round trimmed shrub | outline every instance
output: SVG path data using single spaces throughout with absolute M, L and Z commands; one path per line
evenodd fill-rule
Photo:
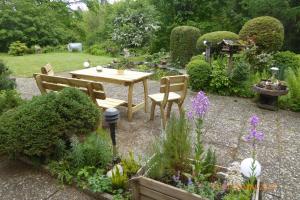
M 278 19 L 268 16 L 261 16 L 263 17 L 258 17 L 248 21 L 244 25 L 240 31 L 239 35 L 242 40 L 246 40 L 250 38 L 254 40 L 255 43 L 258 47 L 260 51 L 271 52 L 280 50 L 283 44 L 284 40 L 284 28 L 282 24 Z
M 171 58 L 173 62 L 179 62 L 180 65 L 185 66 L 190 60 L 192 56 L 196 54 L 196 44 L 197 40 L 200 35 L 200 30 L 197 28 L 190 26 L 178 26 L 172 30 L 170 38 L 170 48 Z
M 236 34 L 232 32 L 226 31 L 215 31 L 217 32 L 213 32 L 205 34 L 198 38 L 197 43 L 197 49 L 201 52 L 205 51 L 206 47 L 203 43 L 204 41 L 208 41 L 212 43 L 212 47 L 213 49 L 217 47 L 217 44 L 225 39 L 232 40 L 238 40 L 239 38 L 240 37 Z
M 206 60 L 194 58 L 187 66 L 187 72 L 189 76 L 189 82 L 192 90 L 195 91 L 203 90 L 208 88 L 209 86 L 210 81 L 211 69 L 210 64 L 205 61 Z
M 63 139 L 68 139 L 71 135 L 76 134 L 76 135 L 89 133 L 97 128 L 100 118 L 100 112 L 95 104 L 91 101 L 87 95 L 76 89 L 72 88 L 67 88 L 58 93 L 53 92 L 45 95 L 35 97 L 30 101 L 4 113 L 0 117 L 0 151 L 4 152 L 10 155 L 14 155 L 23 154 L 29 156 L 48 156 L 53 153 L 57 144 Z

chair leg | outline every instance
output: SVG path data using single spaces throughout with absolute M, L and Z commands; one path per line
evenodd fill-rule
M 168 104 L 167 111 L 167 118 L 170 118 L 171 110 L 173 102 L 171 100 Z
M 180 114 L 183 112 L 182 106 L 183 105 L 178 103 L 178 105 L 177 103 Z
M 153 100 L 152 102 L 151 109 L 150 120 L 153 120 L 154 119 L 155 109 L 156 104 Z
M 160 107 L 162 121 L 163 129 L 165 129 L 166 125 L 166 117 L 163 106 L 161 104 Z

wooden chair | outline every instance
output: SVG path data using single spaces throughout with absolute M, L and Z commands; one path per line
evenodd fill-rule
M 41 73 L 46 75 L 50 75 L 53 76 L 54 75 L 54 71 L 51 65 L 49 64 L 45 65 L 45 66 L 41 68 Z
M 180 111 L 181 113 L 182 109 L 182 106 L 185 99 L 187 93 L 187 89 L 188 77 L 185 75 L 177 75 L 179 76 L 175 76 L 163 77 L 160 82 L 161 84 L 160 89 L 160 93 L 149 95 L 149 97 L 152 101 L 151 112 L 150 120 L 154 120 L 154 114 L 156 105 L 160 105 L 161 116 L 163 124 L 164 129 L 165 128 L 166 122 L 166 118 L 170 116 L 171 110 L 173 103 L 177 104 Z M 165 109 L 166 105 L 168 105 L 167 109 L 167 113 L 165 115 Z
M 106 98 L 106 95 L 104 91 L 103 86 L 100 82 L 95 82 L 86 80 L 70 78 L 61 77 L 57 76 L 53 76 L 41 74 L 34 74 L 35 79 L 38 87 L 42 94 L 48 93 L 50 91 L 59 91 L 65 88 L 72 87 L 74 87 L 80 90 L 90 96 L 93 101 L 101 108 L 104 109 L 117 107 L 126 104 L 126 102 L 122 100 L 114 99 L 110 98 Z

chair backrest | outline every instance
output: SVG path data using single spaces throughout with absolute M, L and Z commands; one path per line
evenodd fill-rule
M 96 82 L 85 80 L 55 76 L 46 75 L 42 74 L 34 74 L 34 75 L 37 85 L 43 95 L 49 91 L 59 91 L 65 88 L 72 87 L 76 88 L 80 90 L 90 96 L 95 103 L 97 98 L 98 99 L 105 99 L 106 97 L 102 84 L 98 82 Z
M 45 66 L 41 68 L 41 73 L 46 75 L 50 75 L 53 76 L 54 75 L 54 71 L 51 65 L 49 64 L 45 65 Z
M 181 93 L 180 96 L 179 104 L 181 105 L 183 103 L 187 93 L 188 77 L 187 75 L 179 75 L 175 76 L 169 76 L 161 78 L 160 85 L 160 92 L 165 94 L 164 97 L 162 104 L 164 107 L 167 103 L 168 97 L 169 97 L 169 93 L 172 92 Z

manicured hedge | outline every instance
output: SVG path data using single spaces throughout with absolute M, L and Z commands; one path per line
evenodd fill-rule
M 200 35 L 200 30 L 197 28 L 190 26 L 181 26 L 174 28 L 171 33 L 170 40 L 170 48 L 171 58 L 173 62 L 179 62 L 181 66 L 185 66 L 190 60 L 192 56 L 196 54 L 196 44 L 197 40 Z
M 239 38 L 240 37 L 236 34 L 232 32 L 226 31 L 215 31 L 217 32 L 213 32 L 202 35 L 197 41 L 197 49 L 201 52 L 205 51 L 206 48 L 204 44 L 203 43 L 204 41 L 208 41 L 212 43 L 212 48 L 215 48 L 219 42 L 220 42 L 224 39 L 233 40 L 238 40 Z
M 283 51 L 285 52 L 278 52 L 275 54 L 274 55 L 274 61 L 275 61 L 274 65 L 280 69 L 279 74 L 279 78 L 280 80 L 284 80 L 285 76 L 285 73 L 289 68 L 295 71 L 298 69 L 300 69 L 300 57 L 296 54 L 292 52 L 288 51 Z
M 87 95 L 76 89 L 69 88 L 57 93 L 48 93 L 50 94 L 35 97 L 30 101 L 4 113 L 0 117 L 0 152 L 3 151 L 10 155 L 24 154 L 30 156 L 46 156 L 51 154 L 54 150 L 55 145 L 59 143 L 59 140 L 68 138 L 74 134 L 85 134 L 89 133 L 97 128 L 100 118 L 100 111 Z
M 280 50 L 283 44 L 284 38 L 284 28 L 281 22 L 277 19 L 272 17 L 266 16 L 261 16 L 263 17 L 258 17 L 248 21 L 244 25 L 240 31 L 239 35 L 241 39 L 246 40 L 250 38 L 254 40 L 260 51 L 271 52 L 275 51 Z
M 200 57 L 194 57 L 190 63 L 188 63 L 187 68 L 187 72 L 189 76 L 189 82 L 192 90 L 196 91 L 203 90 L 209 88 L 210 79 L 211 71 L 212 71 L 209 63 L 208 63 Z

